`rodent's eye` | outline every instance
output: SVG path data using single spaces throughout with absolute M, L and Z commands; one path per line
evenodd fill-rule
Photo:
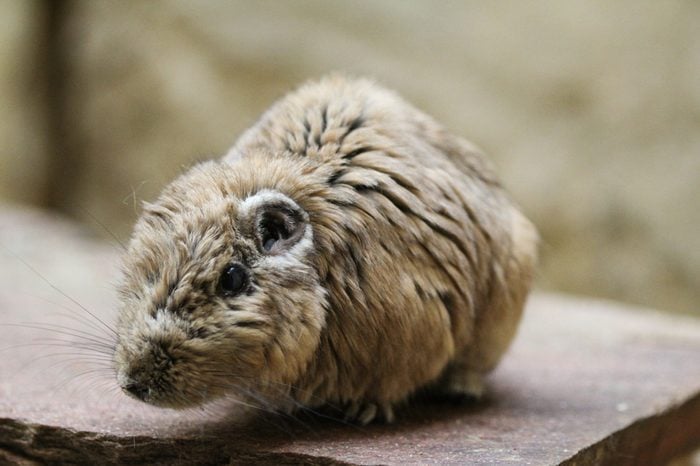
M 239 293 L 248 285 L 248 274 L 245 268 L 240 264 L 230 264 L 225 268 L 220 277 L 219 282 L 219 289 L 225 294 L 231 296 L 237 295 Z

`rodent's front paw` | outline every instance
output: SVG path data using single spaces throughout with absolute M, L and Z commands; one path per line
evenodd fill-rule
M 394 420 L 394 413 L 392 405 L 387 403 L 357 402 L 350 402 L 345 410 L 345 420 L 357 423 L 361 425 L 366 425 L 372 422 L 380 420 L 386 423 L 392 423 Z

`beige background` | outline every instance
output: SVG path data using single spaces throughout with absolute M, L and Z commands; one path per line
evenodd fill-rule
M 56 208 L 82 220 L 99 235 L 106 235 L 93 217 L 124 238 L 138 210 L 137 201 L 152 199 L 168 180 L 195 161 L 219 155 L 277 98 L 306 79 L 335 70 L 376 77 L 458 133 L 479 144 L 493 157 L 507 186 L 541 230 L 544 241 L 539 286 L 700 314 L 700 83 L 700 2 L 663 0 L 486 2 L 351 1 L 255 2 L 125 1 L 43 2 L 0 0 L 0 99 L 3 117 L 0 129 L 0 198 Z

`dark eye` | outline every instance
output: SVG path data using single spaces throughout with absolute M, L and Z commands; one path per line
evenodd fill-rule
M 247 272 L 243 266 L 239 264 L 231 264 L 225 268 L 219 280 L 219 289 L 225 294 L 231 296 L 236 295 L 242 291 L 248 284 L 248 276 Z

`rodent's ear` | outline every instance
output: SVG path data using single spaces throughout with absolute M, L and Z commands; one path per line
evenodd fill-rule
M 248 210 L 247 214 L 252 222 L 254 237 L 259 250 L 264 254 L 273 255 L 283 254 L 289 250 L 303 238 L 308 225 L 307 214 L 291 199 L 281 193 L 270 191 L 264 191 L 254 195 L 244 201 L 244 210 Z
M 306 223 L 301 216 L 299 211 L 290 209 L 287 205 L 275 204 L 271 205 L 264 205 L 259 210 L 256 223 L 256 234 L 261 251 L 267 254 L 277 254 L 284 253 L 300 240 L 303 236 Z

